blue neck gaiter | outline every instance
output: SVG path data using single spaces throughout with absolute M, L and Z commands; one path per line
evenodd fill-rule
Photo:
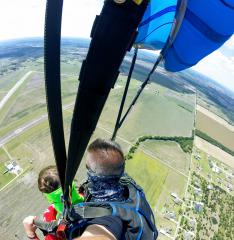
M 101 202 L 116 201 L 120 202 L 121 201 L 125 201 L 124 194 L 124 188 L 119 182 L 119 180 L 121 176 L 111 175 L 105 176 L 95 175 L 93 172 L 89 171 L 87 173 L 88 177 L 88 181 L 92 184 L 91 185 L 88 189 L 92 197 L 91 196 L 91 201 L 94 202 Z

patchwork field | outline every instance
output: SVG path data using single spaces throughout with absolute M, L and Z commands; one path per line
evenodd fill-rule
M 213 113 L 198 105 L 197 109 L 196 124 L 196 128 L 201 131 L 205 133 L 212 138 L 216 140 L 225 146 L 232 150 L 234 150 L 234 140 L 233 142 L 234 136 L 234 126 L 231 125 L 223 119 L 214 114 Z
M 145 151 L 150 154 L 150 153 L 157 157 L 157 158 L 176 170 L 177 171 L 183 174 L 188 175 L 190 160 L 190 154 L 185 154 L 181 148 L 180 147 L 178 143 L 170 141 L 149 141 L 149 140 L 141 144 L 141 148 Z
M 170 166 L 170 162 L 167 166 L 163 161 L 152 155 L 152 154 L 156 152 L 151 152 L 151 155 L 148 155 L 148 152 L 139 147 L 139 150 L 134 154 L 133 159 L 128 160 L 126 165 L 127 173 L 135 179 L 138 184 L 142 186 L 145 192 L 147 198 L 151 206 L 154 211 L 158 228 L 160 232 L 159 239 L 168 239 L 167 234 L 170 237 L 175 236 L 178 223 L 181 204 L 183 201 L 188 175 L 187 177 L 179 173 Z M 171 150 L 171 154 L 175 153 L 179 150 L 175 148 Z M 173 219 L 167 218 L 168 213 L 173 214 Z M 174 194 L 179 202 L 176 203 L 175 199 L 172 195 Z M 156 141 L 155 143 L 156 147 L 158 145 Z M 166 147 L 166 143 L 164 143 L 164 147 Z M 188 163 L 191 160 L 187 159 Z M 151 146 L 154 144 L 151 142 Z M 171 146 L 170 142 L 168 146 Z M 162 233 L 165 231 L 165 234 Z
M 0 101 L 5 95 L 16 83 L 22 77 L 29 71 L 33 71 L 7 102 L 0 112 L 0 144 L 3 139 L 5 144 L 0 147 L 0 204 L 0 215 L 4 217 L 0 218 L 0 234 L 3 239 L 25 239 L 21 223 L 23 218 L 30 214 L 40 215 L 47 205 L 42 196 L 37 189 L 37 177 L 40 170 L 50 164 L 54 164 L 53 152 L 50 140 L 50 135 L 46 113 L 46 105 L 43 75 L 43 59 L 39 57 L 17 62 L 16 70 L 9 70 L 6 75 L 1 75 L 0 82 Z M 167 235 L 174 236 L 177 231 L 180 207 L 171 194 L 175 193 L 179 200 L 183 201 L 188 175 L 190 156 L 182 151 L 178 144 L 171 142 L 146 141 L 140 146 L 139 150 L 127 164 L 128 171 L 144 189 L 155 213 L 159 230 L 165 231 L 165 234 L 160 234 L 160 239 L 168 239 Z M 194 123 L 194 118 L 196 95 L 184 84 L 185 91 L 180 90 L 180 85 L 166 83 L 168 76 L 160 73 L 153 79 L 152 83 L 148 85 L 118 134 L 117 139 L 126 153 L 139 137 L 144 135 L 167 136 L 182 136 L 191 137 Z M 66 143 L 68 143 L 69 131 L 73 106 L 78 85 L 78 73 L 81 65 L 80 61 L 84 58 L 86 51 L 78 51 L 83 53 L 78 55 L 75 47 L 73 52 L 70 48 L 66 56 L 62 56 L 62 92 L 64 112 L 64 123 Z M 97 137 L 110 138 L 113 130 L 126 80 L 125 72 L 121 73 L 115 86 L 111 92 L 96 130 L 91 140 Z M 23 173 L 6 187 L 1 189 L 16 176 L 8 174 L 3 175 L 5 164 L 9 161 L 9 157 L 3 149 L 4 146 L 11 156 L 23 169 Z M 134 75 L 136 79 L 132 80 L 127 98 L 126 108 L 137 91 L 142 81 L 145 69 L 137 65 Z M 77 181 L 81 182 L 86 177 L 85 163 L 83 160 L 77 174 Z M 174 220 L 166 218 L 167 212 L 172 212 L 176 215 Z M 125 62 L 121 68 L 127 69 Z
M 195 94 L 180 94 L 159 85 L 155 83 L 151 83 L 142 94 L 131 112 L 119 132 L 119 136 L 123 137 L 133 143 L 139 136 L 146 135 L 173 136 L 191 136 L 194 122 L 194 116 Z M 120 78 L 116 85 L 116 88 L 112 91 L 100 120 L 101 124 L 110 131 L 112 131 L 118 111 L 118 107 L 121 100 L 121 95 L 123 91 L 125 77 L 120 77 Z M 135 95 L 140 84 L 140 81 L 133 80 L 129 91 L 126 105 L 127 107 Z M 111 110 L 113 114 L 109 114 Z
M 234 168 L 234 156 L 231 155 L 219 148 L 211 144 L 203 139 L 200 138 L 196 136 L 194 142 L 195 146 L 196 146 L 203 151 L 207 152 L 210 155 L 219 159 L 225 164 L 226 164 L 231 167 Z

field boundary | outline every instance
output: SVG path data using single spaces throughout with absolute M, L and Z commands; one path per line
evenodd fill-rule
M 134 154 L 138 148 L 141 143 L 147 141 L 147 140 L 164 141 L 170 141 L 177 142 L 180 146 L 182 150 L 186 153 L 192 153 L 194 135 L 191 137 L 173 137 L 155 136 L 143 136 L 139 137 L 135 144 L 133 144 L 125 158 L 126 158 L 126 160 L 132 159 Z

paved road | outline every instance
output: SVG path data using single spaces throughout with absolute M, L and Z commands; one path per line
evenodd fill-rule
M 3 98 L 0 102 L 0 112 L 1 110 L 9 99 L 16 91 L 24 82 L 29 76 L 32 72 L 33 71 L 30 71 L 24 75 L 9 91 Z
M 31 128 L 40 123 L 48 118 L 47 114 L 44 114 L 42 115 L 36 119 L 33 120 L 28 123 L 27 123 L 13 131 L 8 133 L 8 134 L 2 137 L 0 137 L 0 147 L 7 143 L 11 140 L 20 135 L 25 131 Z M 72 104 L 68 104 L 62 109 L 65 110 L 66 110 L 72 107 L 74 105 Z

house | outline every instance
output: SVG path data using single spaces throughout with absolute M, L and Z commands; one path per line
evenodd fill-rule
M 208 190 L 212 190 L 213 189 L 213 185 L 209 184 L 207 187 Z
M 222 173 L 221 172 L 221 169 L 215 165 L 212 167 L 212 171 L 218 174 Z
M 194 207 L 196 212 L 198 213 L 202 212 L 204 204 L 201 202 L 194 202 Z
M 191 219 L 188 221 L 188 225 L 190 226 L 190 229 L 191 227 L 194 231 L 196 227 L 196 219 Z
M 171 195 L 173 198 L 178 198 L 178 195 L 176 193 L 172 192 Z
M 202 194 L 202 190 L 199 188 L 194 188 L 194 194 L 198 196 L 201 196 Z
M 183 201 L 179 198 L 176 198 L 173 200 L 176 204 L 181 205 Z
M 166 215 L 165 213 L 164 217 L 170 220 L 171 219 L 177 220 L 176 219 L 176 214 L 173 212 L 166 212 Z
M 200 188 L 200 183 L 198 181 L 194 181 L 193 184 L 195 187 Z
M 194 239 L 195 235 L 193 232 L 189 231 L 185 231 L 184 234 L 184 240 L 189 240 Z
M 10 172 L 16 175 L 19 175 L 21 173 L 22 169 L 17 163 L 14 159 L 12 162 L 11 162 L 7 165 L 6 166 L 6 172 L 5 170 L 4 174 L 8 172 Z

